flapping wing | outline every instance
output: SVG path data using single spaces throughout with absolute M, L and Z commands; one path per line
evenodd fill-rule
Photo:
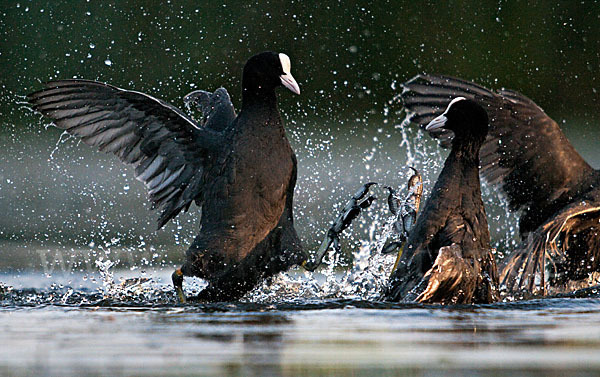
M 221 134 L 213 130 L 201 127 L 175 107 L 145 94 L 126 90 L 98 82 L 83 80 L 62 80 L 45 83 L 45 88 L 28 96 L 33 109 L 52 119 L 56 126 L 79 138 L 86 144 L 96 147 L 101 151 L 114 154 L 123 162 L 135 166 L 135 177 L 146 185 L 153 209 L 161 211 L 158 223 L 159 229 L 183 209 L 187 210 L 194 199 L 201 206 L 204 163 L 208 153 L 219 145 Z
M 566 258 L 565 252 L 569 246 L 567 241 L 572 230 L 578 228 L 578 219 L 583 219 L 587 216 L 599 217 L 600 211 L 600 200 L 585 200 L 567 206 L 533 232 L 529 233 L 528 237 L 510 257 L 502 271 L 501 278 L 501 285 L 505 285 L 509 291 L 516 292 L 526 289 L 530 293 L 538 283 L 544 290 L 545 280 L 544 272 L 546 261 L 553 263 L 563 263 Z
M 201 90 L 197 90 L 189 93 L 184 97 L 185 106 L 190 110 L 194 105 L 202 114 L 201 124 L 206 127 L 218 131 L 223 131 L 227 126 L 231 124 L 236 117 L 236 113 L 228 93 L 225 88 L 219 88 L 213 93 Z
M 490 129 L 487 139 L 480 152 L 482 176 L 490 183 L 500 185 L 507 197 L 511 210 L 526 209 L 536 202 L 538 212 L 544 212 L 562 198 L 566 198 L 576 190 L 581 178 L 591 174 L 593 170 L 576 151 L 559 128 L 558 124 L 545 114 L 541 108 L 528 98 L 516 92 L 503 89 L 495 92 L 470 82 L 446 76 L 418 75 L 404 84 L 401 98 L 407 113 L 407 120 L 423 126 L 444 111 L 451 99 L 462 96 L 482 104 L 487 111 L 490 119 Z M 452 134 L 449 130 L 431 135 L 440 140 L 443 146 L 449 146 Z M 533 230 L 539 224 L 532 224 Z

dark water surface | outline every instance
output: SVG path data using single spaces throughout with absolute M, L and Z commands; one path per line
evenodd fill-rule
M 75 289 L 55 283 L 60 277 L 44 278 L 34 274 L 16 275 L 2 274 L 0 280 L 15 285 L 12 290 L 4 288 L 0 308 L 0 375 L 112 375 L 213 375 L 265 376 L 274 375 L 345 375 L 384 376 L 402 374 L 419 376 L 460 374 L 527 375 L 597 375 L 600 371 L 600 295 L 595 288 L 567 297 L 479 306 L 445 307 L 397 304 L 340 298 L 182 305 L 175 304 L 170 288 L 165 284 L 155 283 L 152 288 L 127 296 L 110 295 L 92 284 Z M 18 288 L 20 282 L 36 286 L 35 280 L 53 282 L 44 288 Z M 153 278 L 159 283 L 166 275 L 159 273 Z

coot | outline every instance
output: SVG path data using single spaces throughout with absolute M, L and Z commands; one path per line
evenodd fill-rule
M 498 280 L 497 267 L 491 249 L 487 219 L 481 196 L 479 173 L 479 150 L 486 137 L 488 129 L 488 117 L 484 109 L 476 103 L 461 96 L 451 101 L 445 112 L 432 120 L 426 127 L 427 131 L 451 130 L 455 135 L 451 144 L 452 149 L 433 189 L 409 234 L 404 250 L 383 294 L 384 299 L 395 301 L 411 301 L 448 304 L 467 303 L 489 303 L 498 300 Z
M 185 300 L 182 289 L 183 276 L 196 276 L 207 280 L 209 284 L 197 298 L 208 301 L 237 299 L 266 277 L 308 260 L 293 225 L 293 197 L 297 171 L 296 157 L 288 141 L 277 106 L 276 88 L 282 85 L 297 94 L 301 91 L 292 75 L 289 56 L 281 53 L 264 52 L 250 58 L 244 66 L 242 82 L 242 108 L 237 116 L 227 91 L 221 88 L 212 93 L 197 91 L 187 97 L 185 102 L 200 102 L 203 112 L 202 119 L 197 122 L 172 105 L 142 93 L 122 89 L 103 83 L 84 80 L 64 80 L 47 82 L 44 89 L 29 95 L 29 100 L 35 110 L 52 119 L 55 125 L 101 151 L 113 153 L 123 162 L 135 166 L 135 177 L 146 185 L 152 207 L 160 211 L 158 229 L 183 210 L 187 210 L 193 202 L 202 207 L 201 231 L 187 251 L 185 264 L 173 274 L 174 285 L 181 300 Z
M 401 98 L 409 115 L 408 120 L 424 126 L 432 119 L 440 114 L 453 97 L 461 96 L 474 100 L 485 108 L 490 117 L 490 131 L 480 153 L 481 173 L 486 181 L 501 188 L 511 209 L 520 212 L 519 230 L 522 242 L 506 263 L 501 275 L 501 283 L 511 291 L 532 291 L 538 286 L 544 293 L 548 287 L 557 292 L 568 288 L 570 284 L 580 280 L 587 281 L 591 274 L 598 274 L 600 270 L 600 171 L 592 168 L 577 152 L 567 139 L 556 122 L 531 100 L 518 92 L 506 89 L 494 91 L 468 81 L 446 76 L 418 75 L 404 84 Z M 452 136 L 450 131 L 431 133 L 445 146 L 449 146 Z M 550 280 L 545 275 L 547 265 L 551 273 Z

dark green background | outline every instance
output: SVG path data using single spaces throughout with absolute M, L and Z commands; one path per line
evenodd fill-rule
M 381 115 L 384 104 L 396 93 L 390 86 L 393 80 L 404 80 L 420 72 L 443 73 L 471 79 L 492 87 L 504 86 L 520 90 L 554 113 L 567 117 L 598 119 L 598 70 L 600 66 L 600 4 L 592 1 L 434 1 L 381 1 L 365 2 L 324 0 L 320 1 L 198 2 L 166 1 L 68 1 L 2 2 L 1 80 L 4 91 L 20 93 L 36 88 L 35 81 L 76 76 L 100 80 L 153 93 L 167 99 L 176 100 L 194 85 L 209 89 L 225 84 L 237 100 L 242 65 L 251 54 L 268 49 L 286 52 L 292 58 L 293 70 L 303 90 L 302 98 L 283 98 L 308 116 L 320 116 L 339 120 Z M 11 111 L 4 97 L 2 112 Z M 112 66 L 104 65 L 105 59 L 111 59 Z

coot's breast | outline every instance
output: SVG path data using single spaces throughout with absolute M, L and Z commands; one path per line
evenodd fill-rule
M 280 122 L 266 121 L 259 123 L 241 118 L 240 122 L 246 120 L 246 124 L 253 124 L 253 127 L 241 127 L 232 135 L 230 148 L 225 147 L 225 163 L 222 167 L 224 173 L 211 183 L 209 193 L 219 200 L 206 200 L 204 213 L 211 214 L 211 223 L 223 224 L 227 233 L 236 233 L 236 237 L 246 241 L 233 251 L 239 260 L 243 259 L 258 243 L 264 239 L 277 224 L 284 210 L 287 190 L 292 177 L 293 167 L 293 152 Z

